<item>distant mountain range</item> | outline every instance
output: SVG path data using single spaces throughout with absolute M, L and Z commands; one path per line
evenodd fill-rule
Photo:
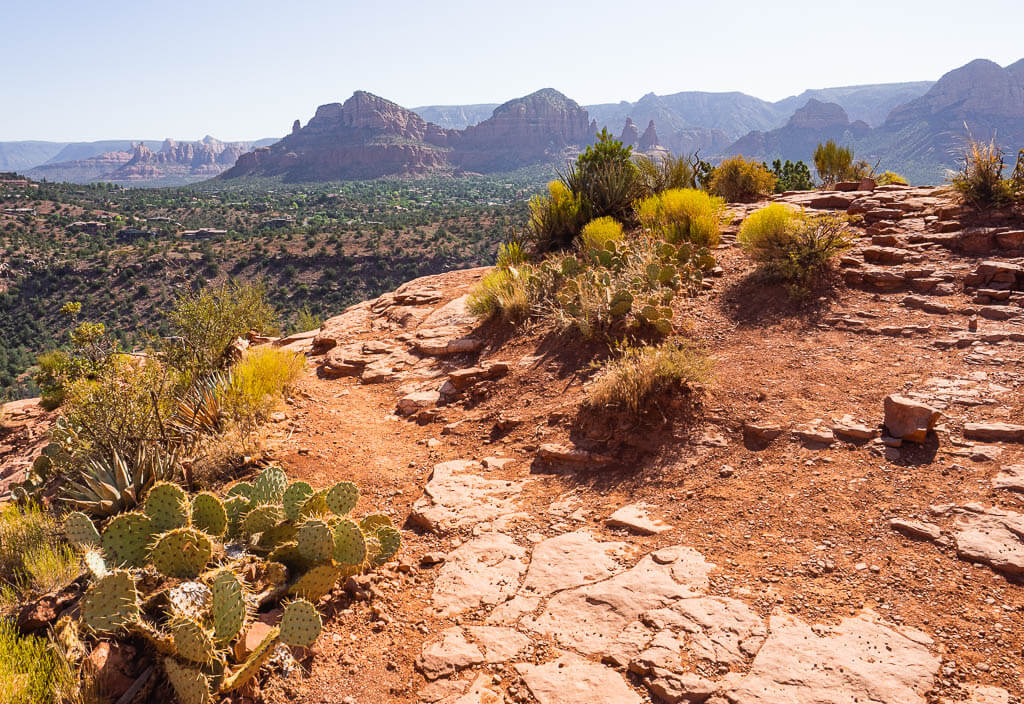
M 498 172 L 540 162 L 557 162 L 589 143 L 602 126 L 644 151 L 692 153 L 714 160 L 738 153 L 761 160 L 786 159 L 809 162 L 816 143 L 830 138 L 853 147 L 857 157 L 904 174 L 915 183 L 941 181 L 968 131 L 982 140 L 995 136 L 1012 156 L 1024 145 L 1024 59 L 1005 68 L 981 58 L 942 76 L 939 80 L 812 89 L 773 103 L 741 93 L 683 92 L 660 96 L 650 92 L 636 101 L 582 106 L 552 88 L 501 104 L 425 106 L 411 110 L 361 90 L 344 103 L 323 104 L 304 128 L 298 119 L 284 139 L 225 144 L 211 138 L 189 143 L 166 141 L 157 153 L 137 142 L 118 141 L 89 143 L 0 142 L 0 170 L 22 171 L 35 178 L 78 181 L 106 180 L 141 185 L 166 185 L 204 179 L 224 172 L 222 177 L 276 176 L 289 180 L 328 180 L 443 172 Z

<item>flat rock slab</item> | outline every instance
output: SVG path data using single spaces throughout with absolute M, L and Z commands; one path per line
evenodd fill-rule
M 458 671 L 484 662 L 484 656 L 479 647 L 468 640 L 463 630 L 456 626 L 443 631 L 439 639 L 429 643 L 423 649 L 421 655 L 417 660 L 416 665 L 428 680 L 432 680 L 451 675 Z
M 952 699 L 944 698 L 940 700 L 940 704 L 1010 704 L 1010 694 L 1004 689 L 992 686 L 967 685 L 965 688 L 967 695 L 967 699 Z
M 992 481 L 992 488 L 996 489 L 1020 492 L 1024 492 L 1024 465 L 1007 465 L 1002 468 L 999 474 L 994 477 Z
M 487 479 L 471 472 L 479 466 L 474 463 L 458 460 L 436 464 L 431 477 L 424 490 L 424 496 L 415 502 L 409 520 L 413 525 L 442 535 L 514 513 L 516 506 L 513 499 L 522 491 L 523 482 Z
M 440 617 L 450 616 L 484 607 L 493 607 L 511 598 L 518 589 L 520 578 L 526 570 L 526 550 L 515 543 L 510 536 L 500 533 L 486 533 L 467 542 L 449 554 L 447 560 L 441 567 L 435 580 L 433 601 Z
M 1002 573 L 1015 576 L 1024 575 L 1024 515 L 1011 511 L 1006 511 L 995 508 L 987 509 L 971 506 L 961 509 L 961 515 L 955 527 L 954 539 L 959 557 L 964 559 L 985 564 Z
M 586 531 L 576 531 L 544 540 L 536 545 L 522 588 L 523 596 L 542 596 L 606 579 L 622 569 L 614 557 L 622 553 L 626 546 L 623 542 L 599 542 Z
M 899 632 L 876 622 L 867 614 L 845 619 L 837 627 L 819 626 L 814 629 L 800 620 L 781 611 L 770 616 L 768 637 L 745 675 L 732 674 L 723 679 L 722 700 L 734 704 L 851 704 L 869 702 L 873 704 L 925 704 L 925 693 L 932 688 L 940 660 L 928 651 L 929 638 L 917 632 Z
M 540 704 L 640 704 L 644 701 L 628 684 L 622 675 L 607 666 L 592 662 L 572 654 L 566 654 L 552 662 L 541 665 L 518 663 L 515 668 L 532 694 Z
M 656 629 L 661 635 L 672 634 L 682 649 L 689 653 L 692 658 L 720 665 L 732 665 L 741 663 L 758 652 L 765 640 L 767 631 L 761 617 L 743 602 L 727 597 L 702 596 L 682 599 L 667 607 L 647 612 L 639 619 L 648 627 Z
M 633 567 L 603 581 L 558 593 L 550 599 L 542 613 L 536 619 L 523 621 L 525 627 L 554 638 L 563 645 L 587 654 L 602 653 L 613 643 L 625 627 L 645 612 L 666 606 L 674 601 L 698 594 L 707 587 L 707 575 L 715 566 L 705 561 L 701 554 L 689 547 L 675 546 L 659 550 L 644 557 Z
M 969 439 L 983 441 L 1010 442 L 1024 442 L 1024 425 L 1001 423 L 965 423 L 964 428 L 964 436 Z
M 650 507 L 646 504 L 640 502 L 624 506 L 616 510 L 606 521 L 606 525 L 615 528 L 623 528 L 642 535 L 653 535 L 672 529 L 670 525 L 659 519 L 650 517 L 649 513 Z
M 522 652 L 529 647 L 532 642 L 529 637 L 511 628 L 495 626 L 470 626 L 468 630 L 470 634 L 483 651 L 485 662 L 491 664 L 506 662 L 515 658 Z

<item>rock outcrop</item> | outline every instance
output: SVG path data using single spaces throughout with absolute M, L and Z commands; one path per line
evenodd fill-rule
M 832 140 L 845 145 L 870 133 L 870 127 L 862 121 L 850 122 L 846 112 L 839 104 L 822 102 L 813 98 L 792 115 L 785 126 L 766 132 L 751 132 L 735 142 L 723 152 L 728 155 L 741 154 L 746 157 L 769 161 L 776 159 L 809 160 L 817 143 Z
M 646 152 L 651 150 L 660 144 L 656 130 L 654 121 L 652 118 L 643 134 L 640 138 L 638 144 L 639 151 Z
M 636 126 L 631 117 L 627 117 L 621 134 L 619 140 L 626 146 L 636 147 L 640 140 L 640 135 L 638 127 Z

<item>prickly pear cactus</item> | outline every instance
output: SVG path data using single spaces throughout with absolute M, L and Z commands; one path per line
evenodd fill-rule
M 326 498 L 327 505 L 332 512 L 339 516 L 346 516 L 355 506 L 359 497 L 359 491 L 355 484 L 348 482 L 339 482 L 332 487 L 328 492 Z
M 228 524 L 228 515 L 222 502 L 215 496 L 207 491 L 195 496 L 192 502 L 191 519 L 193 526 L 213 537 L 222 537 L 226 532 Z
M 181 704 L 209 704 L 212 700 L 209 679 L 202 671 L 196 668 L 182 665 L 172 658 L 164 658 L 164 670 Z
M 141 513 L 133 512 L 118 515 L 108 522 L 101 537 L 101 545 L 108 562 L 113 565 L 139 568 L 144 566 L 149 551 L 149 547 L 154 530 L 150 518 Z
M 167 591 L 167 596 L 171 609 L 172 617 L 190 619 L 198 621 L 203 619 L 205 615 L 211 607 L 212 599 L 211 588 L 204 584 L 194 581 L 185 581 Z
M 324 521 L 317 519 L 309 519 L 299 526 L 296 537 L 297 548 L 302 557 L 309 562 L 320 562 L 330 559 L 334 546 L 334 538 L 330 526 Z
M 315 603 L 332 589 L 342 574 L 342 569 L 329 564 L 322 564 L 313 567 L 303 574 L 292 586 L 289 593 L 303 598 Z
M 376 535 L 379 545 L 379 550 L 370 563 L 374 566 L 381 566 L 387 562 L 396 554 L 400 547 L 401 543 L 401 535 L 398 530 L 390 526 L 383 526 L 377 530 Z
M 303 508 L 315 492 L 307 482 L 301 481 L 296 481 L 289 485 L 283 496 L 283 506 L 287 520 L 296 521 L 300 518 Z
M 277 467 L 268 467 L 262 472 L 253 483 L 250 499 L 253 506 L 258 506 L 268 504 L 280 504 L 287 488 L 287 478 L 283 470 Z
M 82 599 L 80 606 L 82 623 L 91 630 L 98 633 L 113 633 L 121 630 L 139 619 L 138 596 L 132 574 L 125 570 L 116 570 L 97 580 L 89 587 Z
M 107 565 L 101 553 L 95 550 L 87 550 L 83 556 L 83 560 L 91 575 L 96 579 L 100 579 L 106 576 L 108 573 Z
M 320 615 L 313 604 L 308 601 L 300 599 L 290 602 L 285 606 L 280 623 L 280 636 L 282 641 L 290 646 L 309 647 L 316 641 L 322 630 L 322 623 Z
M 92 521 L 86 514 L 77 511 L 68 514 L 65 520 L 64 527 L 66 536 L 71 544 L 85 547 L 92 547 L 100 545 L 100 535 Z
M 225 677 L 219 690 L 224 693 L 236 690 L 251 680 L 270 656 L 274 647 L 279 643 L 279 629 L 275 628 L 268 633 L 260 644 L 239 667 L 231 674 Z
M 212 557 L 212 544 L 208 536 L 197 530 L 189 528 L 178 528 L 159 535 L 152 550 L 152 561 L 157 570 L 165 576 L 188 579 L 198 577 Z
M 369 514 L 359 521 L 359 526 L 362 531 L 367 534 L 372 534 L 382 527 L 393 527 L 393 523 L 387 515 L 381 514 Z
M 243 535 L 252 536 L 262 533 L 271 529 L 278 525 L 283 519 L 283 512 L 281 508 L 275 505 L 260 505 L 248 512 L 242 520 L 240 527 L 240 531 Z
M 361 565 L 365 558 L 367 550 L 366 539 L 363 532 L 358 525 L 349 520 L 345 519 L 340 521 L 335 525 L 334 534 L 333 559 L 339 563 L 346 565 Z
M 155 532 L 162 532 L 186 526 L 189 518 L 188 511 L 188 500 L 184 491 L 178 485 L 167 482 L 159 482 L 154 484 L 146 498 L 144 506 L 144 512 L 151 520 Z
M 230 570 L 223 570 L 216 575 L 211 585 L 212 593 L 212 617 L 215 639 L 220 643 L 226 643 L 239 635 L 244 625 L 247 611 L 243 586 L 238 578 Z

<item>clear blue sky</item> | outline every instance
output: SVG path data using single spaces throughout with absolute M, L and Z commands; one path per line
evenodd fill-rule
M 105 138 L 196 139 L 208 133 L 223 139 L 249 139 L 284 135 L 297 117 L 305 124 L 319 104 L 344 100 L 356 89 L 368 90 L 405 105 L 501 102 L 550 85 L 583 104 L 636 99 L 648 92 L 668 93 L 686 90 L 741 91 L 772 101 L 814 87 L 930 79 L 980 56 L 1006 65 L 1024 57 L 1024 2 L 1020 0 L 862 0 L 851 2 L 624 0 L 571 3 L 546 0 L 392 2 L 219 0 L 165 2 L 56 0 L 0 3 L 0 45 L 4 55 L 0 78 L 0 139 L 88 140 Z

